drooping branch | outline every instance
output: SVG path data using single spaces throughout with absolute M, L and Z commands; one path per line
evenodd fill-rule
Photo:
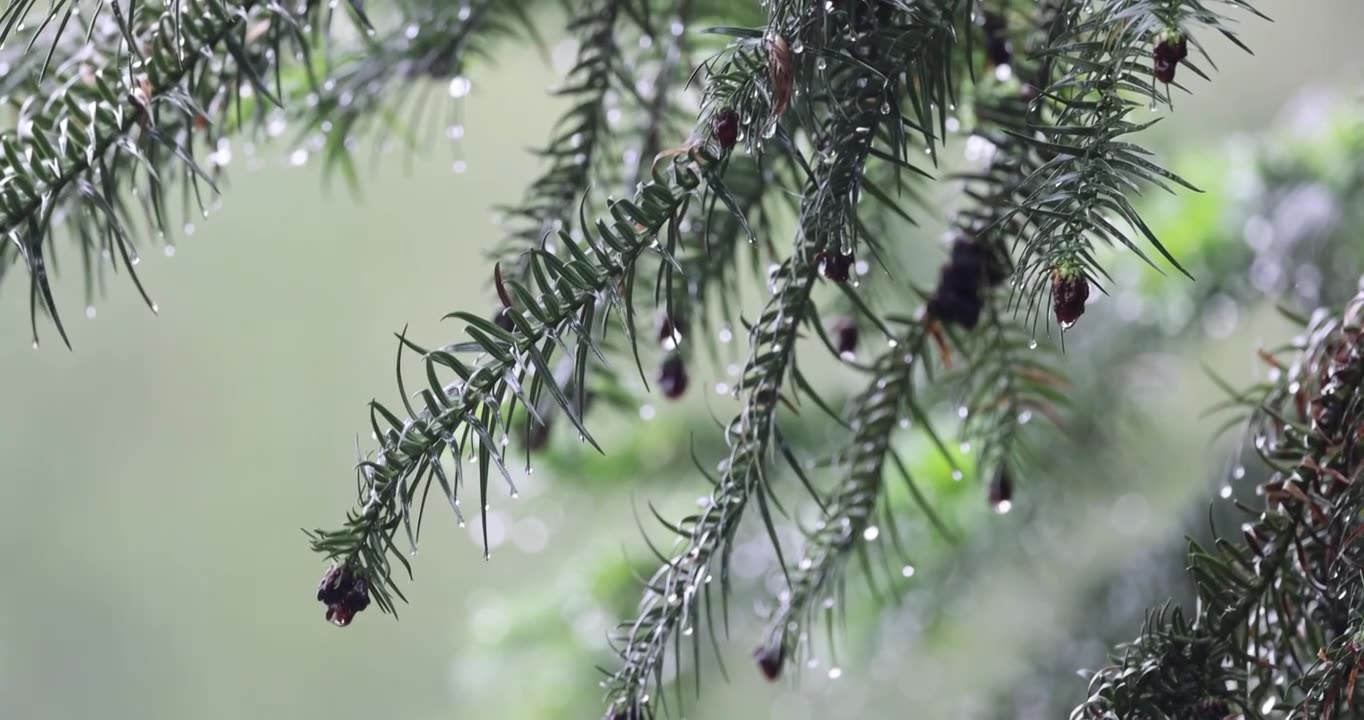
M 576 374 L 568 386 L 581 388 L 589 357 L 601 355 L 595 343 L 611 313 L 629 321 L 635 314 L 627 284 L 640 257 L 657 251 L 659 234 L 676 231 L 677 221 L 702 182 L 702 169 L 722 161 L 711 144 L 700 144 L 689 154 L 657 167 L 654 181 L 640 190 L 635 199 L 612 202 L 609 219 L 598 220 L 580 242 L 561 232 L 565 259 L 540 249 L 529 252 L 528 284 L 506 279 L 504 290 L 519 301 L 505 313 L 511 327 L 505 328 L 472 313 L 455 312 L 450 315 L 466 322 L 472 342 L 428 351 L 402 339 L 402 344 L 422 353 L 428 387 L 419 392 L 424 408 L 413 408 L 399 370 L 398 383 L 407 417 L 404 421 L 376 401 L 371 404 L 371 419 L 380 448 L 377 454 L 360 462 L 357 470 L 360 508 L 350 514 L 342 530 L 313 532 L 313 548 L 366 581 L 383 611 L 394 611 L 390 590 L 402 597 L 392 576 L 391 556 L 411 571 L 407 560 L 397 548 L 395 538 L 401 528 L 415 546 L 422 506 L 413 507 L 435 479 L 459 516 L 458 494 L 463 484 L 463 454 L 469 454 L 478 465 L 478 495 L 481 511 L 486 517 L 490 477 L 495 467 L 511 482 L 505 467 L 505 437 L 518 405 L 533 414 L 542 396 L 547 397 L 572 421 L 586 441 L 595 444 L 580 418 L 581 398 L 571 399 L 549 364 L 559 349 L 574 356 Z M 465 352 L 478 354 L 471 364 L 458 358 Z M 446 460 L 453 464 L 453 483 L 445 468 Z M 452 372 L 456 377 L 447 383 L 439 378 Z
M 225 123 L 231 109 L 241 114 L 244 96 L 273 99 L 279 86 L 268 81 L 281 59 L 309 49 L 308 27 L 325 11 L 324 3 L 308 2 L 289 9 L 272 3 L 199 0 L 172 3 L 164 7 L 130 4 L 126 12 L 115 2 L 99 2 L 87 32 L 88 42 L 72 48 L 78 3 L 70 0 L 52 5 L 42 26 L 29 39 L 36 43 L 53 26 L 49 55 L 24 75 L 36 95 L 51 94 L 45 102 L 22 108 L 17 127 L 0 135 L 5 157 L 5 180 L 0 192 L 0 231 L 18 251 L 30 273 L 35 345 L 37 341 L 36 313 L 40 307 L 52 317 L 63 340 L 67 340 L 51 291 L 47 268 L 54 230 L 66 223 L 87 256 L 119 257 L 151 308 L 156 309 L 137 279 L 134 225 L 141 219 L 122 192 L 130 183 L 148 225 L 164 233 L 168 224 L 168 189 L 177 178 L 198 197 L 200 182 L 212 188 L 219 157 L 207 169 L 195 158 L 197 139 L 214 146 L 223 134 L 212 123 Z M 12 3 L 4 13 L 6 36 L 27 14 L 33 3 Z
M 814 315 L 810 309 L 813 289 L 820 274 L 837 282 L 847 282 L 856 235 L 860 181 L 882 126 L 888 124 L 889 148 L 877 155 L 894 162 L 906 157 L 905 137 L 889 109 L 929 103 L 922 92 L 944 108 L 949 68 L 938 62 L 910 63 L 914 57 L 950 58 L 957 2 L 944 2 L 901 14 L 890 4 L 879 5 L 874 15 L 827 8 L 829 23 L 839 28 L 824 35 L 821 24 L 792 28 L 776 24 L 766 34 L 771 72 L 784 74 L 791 43 L 798 43 L 824 59 L 829 73 L 827 96 L 808 100 L 828 112 L 812 132 L 824 149 L 805 188 L 799 214 L 800 229 L 792 256 L 769 275 L 773 296 L 750 330 L 750 357 L 740 375 L 737 390 L 742 407 L 724 432 L 731 451 L 711 481 L 714 489 L 701 512 L 667 527 L 680 538 L 680 546 L 649 581 L 636 618 L 620 625 L 614 642 L 622 665 L 607 681 L 608 718 L 637 718 L 651 713 L 670 645 L 680 648 L 684 627 L 693 627 L 711 601 L 711 578 L 718 574 L 721 599 L 729 597 L 728 555 L 750 501 L 756 503 L 770 534 L 772 530 L 770 501 L 771 458 L 778 442 L 777 412 L 795 351 L 799 326 Z M 750 116 L 749 121 L 764 136 L 775 136 L 778 117 Z M 805 18 L 783 2 L 773 6 L 774 23 L 793 18 L 803 25 Z M 724 81 L 736 96 L 745 96 L 755 84 L 733 75 Z M 773 112 L 785 110 L 787 100 L 777 96 L 770 100 Z M 908 65 L 918 74 L 903 83 L 901 70 Z M 690 634 L 696 656 L 699 652 L 699 636 Z M 827 66 L 844 52 L 848 62 Z

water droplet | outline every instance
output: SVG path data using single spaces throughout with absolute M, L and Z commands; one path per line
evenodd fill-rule
M 964 406 L 960 406 L 957 410 L 957 414 L 959 418 L 964 419 L 968 417 L 970 412 L 968 407 Z
M 85 309 L 85 317 L 88 319 L 94 319 L 97 314 L 97 309 L 92 305 L 88 305 Z
M 805 48 L 802 41 L 800 39 L 796 39 L 791 46 L 791 49 L 794 54 L 799 54 L 803 53 Z
M 1233 493 L 1233 488 L 1229 485 L 1224 485 L 1219 492 L 1220 498 L 1227 499 L 1231 497 Z
M 452 163 L 452 172 L 456 174 L 462 174 L 467 171 L 467 163 L 463 160 L 457 160 Z
M 815 64 L 816 70 L 821 71 L 825 70 L 827 66 L 827 61 L 823 56 L 817 59 Z
M 828 678 L 832 680 L 837 680 L 842 676 L 843 672 L 841 668 L 836 666 L 829 669 L 828 673 Z
M 651 405 L 641 405 L 639 412 L 640 418 L 647 421 L 653 419 L 656 414 L 655 408 Z
M 969 453 L 971 450 L 971 443 L 967 442 L 962 442 L 960 445 L 960 449 L 962 453 Z
M 914 576 L 916 572 L 915 566 L 911 565 L 905 565 L 901 571 L 902 576 L 906 578 L 910 578 Z
M 166 245 L 163 250 L 164 255 L 169 258 L 170 257 L 174 257 L 178 251 L 174 245 Z
M 466 77 L 461 75 L 453 78 L 449 83 L 448 92 L 449 96 L 453 98 L 461 98 L 466 96 L 470 93 L 472 85 L 470 80 Z
M 954 481 L 961 481 L 963 478 L 963 474 L 961 470 L 952 470 L 951 476 Z
M 1244 478 L 1246 474 L 1246 469 L 1242 466 L 1238 466 L 1232 470 L 1232 477 L 1238 480 Z
M 994 511 L 998 514 L 1003 515 L 1008 513 L 1012 508 L 1012 502 L 1009 500 L 1002 500 L 994 505 Z
M 868 526 L 863 532 L 863 539 L 868 542 L 875 541 L 879 536 L 879 528 L 876 526 Z
M 1028 344 L 1028 348 L 1034 350 L 1038 347 L 1038 343 L 1036 339 L 1031 339 Z
M 289 157 L 289 161 L 292 166 L 298 167 L 304 165 L 308 159 L 308 153 L 306 149 L 300 148 L 293 151 Z

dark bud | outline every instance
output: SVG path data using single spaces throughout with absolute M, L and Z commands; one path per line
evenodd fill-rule
M 832 329 L 834 346 L 841 358 L 851 358 L 855 352 L 860 338 L 860 330 L 855 320 L 849 317 L 842 317 L 835 322 Z
M 1081 271 L 1073 269 L 1053 269 L 1052 282 L 1053 308 L 1056 320 L 1063 329 L 1068 329 L 1083 315 L 1089 295 L 1089 281 Z
M 727 151 L 733 148 L 738 140 L 740 119 L 738 113 L 732 109 L 727 108 L 720 111 L 712 117 L 712 134 L 723 150 Z
M 845 283 L 850 280 L 853 261 L 852 255 L 840 252 L 820 251 L 815 258 L 818 270 L 822 277 L 834 282 Z
M 349 563 L 339 563 L 332 566 L 323 577 L 318 590 L 317 599 L 327 606 L 326 619 L 341 628 L 349 625 L 355 614 L 365 609 L 370 604 L 368 581 Z
M 1000 470 L 991 482 L 988 488 L 988 500 L 992 509 L 999 514 L 1004 514 L 1012 510 L 1013 482 L 1007 470 Z
M 928 305 L 928 313 L 944 322 L 956 324 L 968 329 L 974 329 L 978 324 L 982 308 L 981 285 L 991 261 L 988 250 L 968 236 L 962 235 L 954 241 L 949 261 L 941 268 L 939 283 Z
M 659 315 L 657 331 L 657 341 L 668 350 L 680 343 L 688 328 L 685 319 L 680 317 L 676 318 L 664 312 Z
M 495 311 L 493 320 L 496 325 L 504 330 L 509 332 L 513 331 L 514 324 L 506 308 L 500 308 Z
M 688 376 L 683 358 L 679 355 L 674 353 L 665 357 L 660 368 L 658 379 L 659 386 L 666 398 L 673 399 L 680 398 L 685 392 L 688 386 Z
M 778 637 L 754 649 L 753 656 L 765 678 L 769 681 L 774 681 L 778 680 L 784 666 L 785 654 L 784 642 Z
M 1158 81 L 1168 84 L 1174 82 L 1177 67 L 1187 56 L 1187 39 L 1183 34 L 1174 33 L 1164 37 L 1154 49 L 1153 57 L 1154 75 Z

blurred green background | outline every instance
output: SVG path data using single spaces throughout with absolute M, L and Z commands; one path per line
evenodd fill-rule
M 355 436 L 367 444 L 366 400 L 393 397 L 394 332 L 404 327 L 420 342 L 456 340 L 438 317 L 450 310 L 491 308 L 483 252 L 499 238 L 490 207 L 519 197 L 537 165 L 525 148 L 540 143 L 558 110 L 541 92 L 554 78 L 551 66 L 528 48 L 507 47 L 496 66 L 479 72 L 464 107 L 466 136 L 456 145 L 434 131 L 415 155 L 397 151 L 364 166 L 362 198 L 324 182 L 314 164 L 291 167 L 286 146 L 238 147 L 222 208 L 186 227 L 171 257 L 150 246 L 139 269 L 161 312 L 149 313 L 126 278 L 115 277 L 87 321 L 74 254 L 57 285 L 75 352 L 63 350 L 50 326 L 38 351 L 29 348 L 26 281 L 16 272 L 0 288 L 0 394 L 7 410 L 0 419 L 0 718 L 23 718 L 585 718 L 599 716 L 597 673 L 607 627 L 630 608 L 629 562 L 648 559 L 629 509 L 653 501 L 678 510 L 705 489 L 686 457 L 691 432 L 709 432 L 714 393 L 695 392 L 682 406 L 659 403 L 652 422 L 605 421 L 608 459 L 591 458 L 563 437 L 539 473 L 521 479 L 522 497 L 494 499 L 493 560 L 434 502 L 400 621 L 368 611 L 344 632 L 326 624 L 312 594 L 322 569 L 299 528 L 332 527 L 351 504 Z M 1125 396 L 1103 399 L 1159 421 L 1134 420 L 1122 446 L 1055 459 L 1055 477 L 999 526 L 942 561 L 940 587 L 911 588 L 906 602 L 877 619 L 865 601 L 849 609 L 848 642 L 797 682 L 768 686 L 748 666 L 759 578 L 737 606 L 728 684 L 710 670 L 705 700 L 688 700 L 686 718 L 926 717 L 1046 717 L 1082 698 L 1083 680 L 1018 689 L 1062 645 L 1092 667 L 1105 651 L 1080 625 L 1105 578 L 1178 535 L 1190 511 L 1199 517 L 1211 496 L 1209 477 L 1230 462 L 1207 446 L 1214 425 L 1199 414 L 1218 397 L 1200 362 L 1242 381 L 1258 371 L 1252 350 L 1284 339 L 1287 326 L 1261 305 L 1236 308 L 1229 332 L 1195 332 L 1156 352 L 1132 375 L 1106 379 Z M 1303 121 L 1314 107 L 1310 88 L 1350 90 L 1364 86 L 1364 57 L 1357 46 L 1364 8 L 1357 0 L 1264 3 L 1276 23 L 1247 22 L 1244 36 L 1253 58 L 1211 39 L 1222 74 L 1176 101 L 1178 113 L 1150 137 L 1170 157 L 1202 152 L 1183 173 L 1198 186 L 1228 187 L 1220 154 L 1230 136 Z M 1133 369 L 1103 366 L 1102 348 L 1085 347 L 1082 324 L 1064 364 L 1090 376 Z M 1156 580 L 1120 594 L 1134 608 L 1179 589 Z M 929 238 L 913 238 L 931 268 L 939 253 Z M 839 659 L 847 670 L 836 681 L 822 669 Z M 924 632 L 923 606 L 935 607 L 931 632 Z M 1177 214 L 1161 222 L 1176 235 L 1183 223 Z M 969 507 L 985 516 L 984 502 L 971 493 Z M 746 563 L 767 561 L 755 544 Z M 723 378 L 695 378 L 703 389 Z

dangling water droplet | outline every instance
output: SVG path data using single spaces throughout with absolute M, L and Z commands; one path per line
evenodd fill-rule
M 791 46 L 791 49 L 794 54 L 799 54 L 803 53 L 805 48 L 802 41 L 800 39 L 796 39 Z
M 1012 508 L 1012 502 L 1009 500 L 1002 500 L 994 505 L 994 510 L 997 514 L 1002 515 L 1009 513 Z
M 836 666 L 829 669 L 828 674 L 828 678 L 832 680 L 837 680 L 842 676 L 843 672 L 841 668 Z
M 1036 339 L 1031 339 L 1028 344 L 1028 349 L 1034 350 L 1038 347 L 1038 343 Z
M 88 305 L 85 309 L 85 317 L 88 319 L 93 319 L 96 317 L 97 311 L 94 305 Z
M 891 107 L 889 102 L 883 102 L 880 109 L 882 115 L 889 115 L 891 112 Z
M 1221 489 L 1219 493 L 1221 498 L 1226 499 L 1230 498 L 1233 493 L 1233 488 L 1229 485 L 1224 485 Z
M 906 578 L 910 578 L 914 576 L 916 572 L 915 566 L 911 565 L 905 565 L 901 571 L 902 576 Z
M 961 470 L 952 470 L 951 476 L 954 481 L 961 481 L 963 478 L 963 474 Z
M 879 536 L 879 528 L 876 526 L 868 526 L 863 532 L 863 540 L 870 542 L 875 541 Z
M 823 57 L 821 57 L 816 60 L 815 66 L 817 71 L 824 71 L 827 67 L 827 60 Z

